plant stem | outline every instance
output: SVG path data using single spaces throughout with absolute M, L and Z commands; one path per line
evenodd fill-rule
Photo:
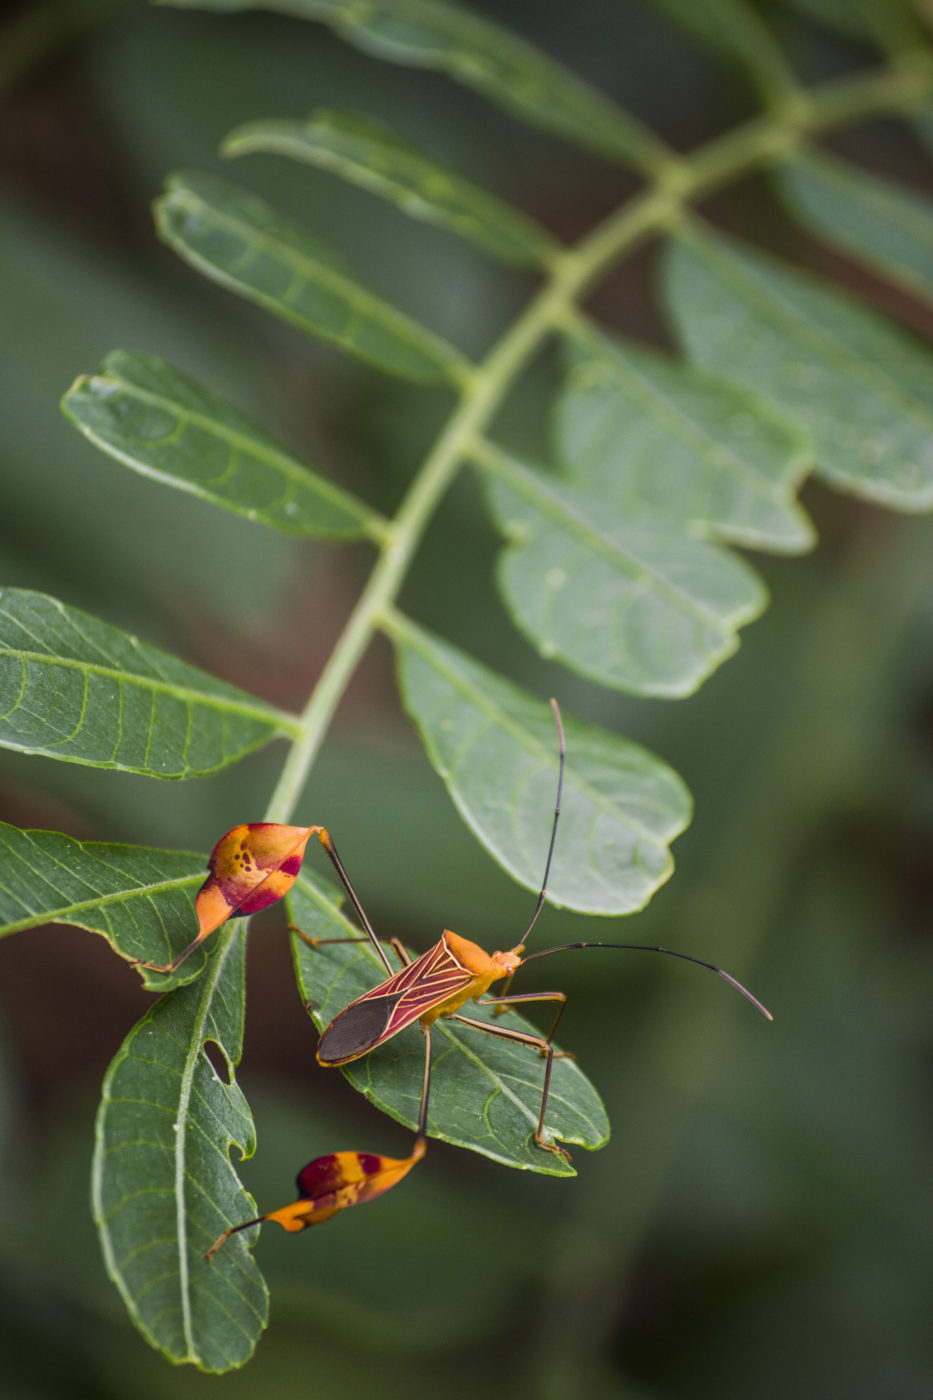
M 832 83 L 810 93 L 792 92 L 769 114 L 746 123 L 682 159 L 667 162 L 657 179 L 584 237 L 576 246 L 552 257 L 547 282 L 479 366 L 465 373 L 458 403 L 408 491 L 393 522 L 388 525 L 378 559 L 300 718 L 300 733 L 292 745 L 266 813 L 267 821 L 289 821 L 345 688 L 375 631 L 382 627 L 400 589 L 429 519 L 518 374 L 551 333 L 572 319 L 577 301 L 593 284 L 648 237 L 676 228 L 692 202 L 756 169 L 791 158 L 801 142 L 823 130 L 883 112 L 911 112 L 933 96 L 933 64 L 925 52 L 906 55 L 883 70 Z

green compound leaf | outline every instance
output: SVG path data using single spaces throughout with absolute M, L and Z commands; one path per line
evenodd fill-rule
M 482 1154 L 508 1166 L 558 1176 L 575 1176 L 574 1168 L 556 1154 L 544 1151 L 533 1140 L 541 1104 L 543 1061 L 534 1049 L 514 1044 L 440 1018 L 432 1029 L 432 1074 L 428 1121 L 428 1135 Z M 318 1028 L 323 1029 L 346 1005 L 384 980 L 387 973 L 368 942 L 312 947 L 293 934 L 293 951 L 300 991 Z M 412 1129 L 417 1126 L 424 1060 L 423 1037 L 415 1024 L 358 1061 L 342 1067 L 346 1079 L 380 1109 Z M 554 1060 L 545 1131 L 553 1139 L 594 1149 L 608 1141 L 609 1126 L 600 1097 L 572 1059 Z M 360 938 L 359 928 L 345 920 L 339 910 L 342 895 L 328 882 L 302 874 L 287 899 L 291 922 L 313 938 Z M 511 1012 L 495 1019 L 490 1011 L 469 1002 L 463 1014 L 509 1028 L 540 1034 L 533 1025 Z
M 933 400 L 930 393 L 933 357 L 921 343 L 863 306 L 772 259 L 707 232 L 692 231 L 673 241 L 666 263 L 666 297 L 679 334 L 692 360 L 749 388 L 790 411 L 809 431 L 814 445 L 817 473 L 837 488 L 909 512 L 933 508 Z
M 191 941 L 199 925 L 193 899 L 207 875 L 205 855 L 121 844 L 78 841 L 62 833 L 36 829 L 24 830 L 0 822 L 0 936 L 50 923 L 73 925 L 103 935 L 121 957 L 165 964 Z M 171 978 L 173 985 L 192 980 L 205 969 L 206 951 L 198 947 Z M 148 987 L 165 988 L 168 977 L 140 968 Z
M 475 90 L 523 120 L 542 127 L 615 160 L 647 166 L 663 163 L 668 152 L 650 131 L 577 76 L 513 34 L 468 9 L 436 0 L 301 0 L 161 0 L 179 7 L 231 12 L 258 7 L 329 24 L 347 41 L 379 58 L 405 65 L 437 70 Z
M 186 261 L 212 279 L 312 335 L 328 340 L 383 371 L 418 381 L 460 378 L 466 362 L 449 344 L 355 282 L 339 264 L 334 254 L 259 198 L 226 181 L 207 174 L 190 172 L 173 174 L 154 207 L 158 235 Z
M 130 1033 L 107 1072 L 98 1116 L 92 1186 L 94 1216 L 100 1232 L 106 1266 L 143 1336 L 175 1363 L 190 1362 L 209 1372 L 223 1372 L 240 1365 L 250 1357 L 267 1318 L 267 1293 L 260 1273 L 246 1251 L 229 1251 L 207 1264 L 202 1254 L 228 1225 L 254 1217 L 256 1205 L 240 1184 L 228 1153 L 235 1146 L 242 1159 L 254 1153 L 255 1137 L 251 1114 L 233 1073 L 242 1053 L 244 990 L 244 947 L 241 935 L 228 939 L 200 981 L 163 996 Z M 216 1046 L 226 1063 L 226 1076 L 220 1077 L 204 1049 L 206 1042 Z
M 296 732 L 295 720 L 239 689 L 138 640 L 122 630 L 48 596 L 26 590 L 0 589 L 0 746 L 77 763 L 171 779 L 199 776 L 228 766 L 280 734 Z
M 682 525 L 650 510 L 637 515 L 609 503 L 602 492 L 581 488 L 532 470 L 502 452 L 483 451 L 487 493 L 496 523 L 510 542 L 498 568 L 498 584 L 514 621 L 545 657 L 554 658 L 600 683 L 641 694 L 672 697 L 690 694 L 738 647 L 737 629 L 761 613 L 768 599 L 763 583 L 744 561 L 684 532 Z
M 648 508 L 672 524 L 697 526 L 705 533 L 755 548 L 794 552 L 811 547 L 815 537 L 810 521 L 794 496 L 811 462 L 808 438 L 758 397 L 726 381 L 628 344 L 594 335 L 573 347 L 572 362 L 555 414 L 555 450 L 571 479 L 630 516 Z
M 410 146 L 386 128 L 352 115 L 330 111 L 317 111 L 306 121 L 268 119 L 251 122 L 233 131 L 221 147 L 224 156 L 237 156 L 256 152 L 279 153 L 343 176 L 346 180 L 389 199 L 409 215 L 454 231 L 498 259 L 523 266 L 543 263 L 560 245 L 528 218 Z
M 310 470 L 223 399 L 155 357 L 118 350 L 106 356 L 99 374 L 79 377 L 61 401 L 63 410 L 76 427 L 101 449 L 138 472 L 177 487 L 211 503 L 287 533 L 328 538 L 357 538 L 377 530 L 377 517 L 366 506 Z
M 429 756 L 464 819 L 493 857 L 520 883 L 537 892 L 543 875 L 559 765 L 557 734 L 549 706 L 398 615 L 393 615 L 387 627 L 396 642 L 403 699 L 423 738 Z M 678 775 L 650 752 L 609 732 L 580 723 L 565 715 L 566 769 L 559 831 L 548 886 L 549 902 L 586 913 L 623 914 L 642 908 L 673 870 L 669 844 L 690 823 L 691 797 Z
M 811 152 L 798 155 L 791 164 L 779 168 L 775 173 L 778 187 L 794 213 L 821 238 L 835 245 L 914 294 L 933 302 L 933 199 L 900 188 L 876 176 L 821 153 Z

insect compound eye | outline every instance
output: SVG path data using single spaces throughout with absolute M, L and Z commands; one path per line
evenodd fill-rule
M 336 1064 L 364 1054 L 376 1044 L 388 1026 L 391 1016 L 403 993 L 369 999 L 353 1003 L 337 1016 L 321 1035 L 317 1050 L 317 1059 L 324 1064 Z

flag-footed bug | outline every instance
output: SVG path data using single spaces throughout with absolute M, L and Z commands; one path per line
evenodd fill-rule
M 544 905 L 559 820 L 565 763 L 564 733 L 557 702 L 551 700 L 559 741 L 559 768 L 556 800 L 543 879 L 532 917 L 519 942 L 509 951 L 488 953 L 474 943 L 447 929 L 429 950 L 413 961 L 398 939 L 389 940 L 402 966 L 395 971 L 351 884 L 326 827 L 307 828 L 308 833 L 317 835 L 335 868 L 369 940 L 390 976 L 344 1008 L 321 1033 L 316 1058 L 323 1067 L 344 1065 L 362 1057 L 417 1021 L 423 1031 L 425 1051 L 421 1099 L 415 1142 L 410 1158 L 394 1159 L 346 1151 L 317 1159 L 302 1169 L 297 1181 L 299 1200 L 288 1206 L 226 1230 L 207 1253 L 209 1259 L 231 1234 L 266 1220 L 275 1220 L 293 1233 L 323 1221 L 346 1207 L 377 1197 L 397 1183 L 424 1156 L 431 1072 L 431 1026 L 440 1017 L 536 1050 L 545 1060 L 539 1116 L 534 1136 L 539 1148 L 569 1157 L 565 1149 L 545 1137 L 548 1096 L 555 1052 L 552 1041 L 567 999 L 561 991 L 494 995 L 491 1001 L 481 1001 L 494 982 L 506 979 L 506 989 L 518 967 L 555 952 L 591 948 L 659 952 L 711 969 L 737 989 L 770 1021 L 771 1015 L 737 980 L 712 963 L 661 946 L 579 941 L 524 956 L 526 941 Z M 557 1002 L 557 1011 L 546 1037 L 478 1020 L 460 1013 L 470 999 L 498 1011 L 534 1002 Z M 362 940 L 356 939 L 314 939 L 296 930 L 311 947 Z

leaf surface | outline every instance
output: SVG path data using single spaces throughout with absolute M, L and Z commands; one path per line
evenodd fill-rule
M 346 180 L 387 198 L 409 215 L 449 229 L 505 262 L 524 265 L 540 263 L 557 249 L 557 242 L 530 219 L 406 143 L 388 129 L 353 115 L 324 110 L 315 112 L 309 120 L 261 119 L 237 128 L 225 140 L 221 153 L 231 157 L 257 152 L 282 154 L 340 175 Z
M 821 153 L 807 151 L 774 172 L 778 187 L 795 214 L 822 239 L 841 248 L 878 272 L 928 301 L 933 301 L 933 199 L 899 187 L 882 178 Z
M 189 942 L 197 925 L 194 898 L 206 875 L 204 855 L 113 843 L 79 841 L 59 832 L 35 829 L 25 830 L 0 822 L 0 936 L 50 923 L 73 925 L 103 935 L 123 958 L 165 963 Z M 192 955 L 174 980 L 191 980 L 204 969 L 204 951 Z M 150 973 L 146 984 L 163 988 L 166 979 Z
M 0 746 L 83 764 L 174 779 L 203 775 L 228 766 L 280 734 L 294 729 L 295 721 L 258 699 L 86 613 L 44 595 L 26 590 L 0 590 Z
M 496 452 L 485 482 L 494 518 L 510 543 L 499 563 L 498 584 L 514 621 L 545 656 L 556 659 L 603 684 L 647 695 L 680 696 L 690 693 L 738 647 L 736 630 L 763 611 L 767 596 L 762 582 L 744 561 L 686 533 L 681 526 L 648 509 L 637 515 L 608 503 L 602 492 L 562 482 Z
M 816 472 L 836 487 L 898 509 L 920 511 L 933 508 L 933 401 L 930 394 L 933 359 L 926 347 L 870 310 L 761 254 L 710 233 L 694 231 L 673 241 L 666 263 L 666 296 L 678 332 L 692 360 L 745 386 L 789 410 L 809 430 L 815 449 Z
M 746 546 L 792 552 L 811 546 L 814 530 L 794 495 L 810 463 L 807 437 L 760 398 L 723 380 L 621 341 L 595 336 L 573 349 L 572 361 L 555 414 L 555 447 L 569 476 L 630 516 L 648 508 L 672 523 L 697 525 L 705 532 Z
M 154 206 L 157 229 L 161 238 L 192 266 L 239 295 L 259 305 L 310 334 L 326 339 L 381 370 L 418 381 L 458 378 L 465 366 L 462 357 L 449 344 L 358 284 L 343 268 L 332 252 L 256 196 L 227 181 L 203 173 L 189 172 L 174 174 Z
M 260 7 L 329 24 L 348 42 L 381 59 L 415 67 L 438 70 L 478 92 L 520 118 L 616 160 L 638 164 L 661 163 L 667 152 L 654 135 L 602 94 L 530 44 L 469 9 L 437 0 L 305 0 L 162 0 L 180 7 L 230 12 Z
M 517 1045 L 442 1018 L 432 1027 L 432 1075 L 428 1122 L 428 1135 L 475 1151 L 515 1168 L 562 1176 L 576 1175 L 573 1168 L 556 1154 L 546 1152 L 534 1143 L 542 1092 L 543 1061 L 533 1048 Z M 368 942 L 330 945 L 314 949 L 293 933 L 293 950 L 300 990 L 318 1029 L 324 1029 L 341 1009 L 385 979 L 385 971 Z M 410 1026 L 378 1049 L 342 1068 L 346 1078 L 376 1106 L 413 1130 L 417 1126 L 424 1060 L 423 1038 L 417 1026 Z M 594 1149 L 608 1141 L 609 1127 L 599 1096 L 573 1060 L 554 1060 L 546 1123 L 548 1136 Z M 360 930 L 340 914 L 341 895 L 327 881 L 302 873 L 288 898 L 291 921 L 311 938 L 359 938 Z M 472 1002 L 463 1008 L 465 1015 L 538 1035 L 536 1028 L 510 1011 L 499 1019 Z
M 244 944 L 241 936 L 228 938 L 202 978 L 161 998 L 130 1033 L 107 1072 L 98 1116 L 92 1186 L 94 1216 L 100 1232 L 107 1269 L 124 1298 L 131 1316 L 147 1340 L 174 1362 L 192 1362 L 205 1371 L 222 1372 L 242 1364 L 251 1355 L 267 1317 L 267 1294 L 261 1275 L 246 1250 L 230 1251 L 209 1264 L 201 1257 L 223 1228 L 256 1215 L 255 1201 L 242 1189 L 228 1153 L 235 1146 L 242 1158 L 253 1154 L 255 1139 L 251 1114 L 233 1073 L 242 1052 L 244 989 Z M 204 1048 L 208 1042 L 217 1047 L 227 1066 L 228 1083 L 215 1070 Z
M 535 891 L 541 887 L 555 798 L 559 763 L 558 742 L 550 707 L 407 620 L 396 617 L 391 628 L 396 643 L 404 702 L 423 737 L 429 756 L 464 819 L 493 857 L 520 883 Z M 587 913 L 624 914 L 641 908 L 673 870 L 668 844 L 688 825 L 691 813 L 690 795 L 676 772 L 642 747 L 565 715 L 566 767 L 560 823 L 548 888 L 549 902 Z
M 222 398 L 155 357 L 118 350 L 107 355 L 98 374 L 79 377 L 62 401 L 63 412 L 100 449 L 142 474 L 177 487 L 211 503 L 287 533 L 328 538 L 355 538 L 365 535 L 377 519 L 369 508 L 309 469 Z

